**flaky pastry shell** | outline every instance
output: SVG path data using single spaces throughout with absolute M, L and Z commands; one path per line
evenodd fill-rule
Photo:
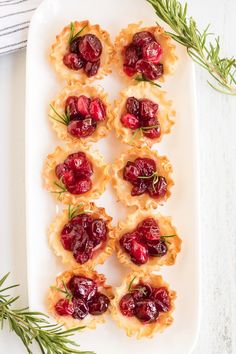
M 164 82 L 166 77 L 174 72 L 175 66 L 177 59 L 175 52 L 176 47 L 173 42 L 170 36 L 166 34 L 163 28 L 159 26 L 142 27 L 142 20 L 138 24 L 129 24 L 126 28 L 121 30 L 121 31 L 115 40 L 114 46 L 115 48 L 115 56 L 114 61 L 120 76 L 128 81 L 132 80 L 138 73 L 131 77 L 126 75 L 123 70 L 123 61 L 124 63 L 123 53 L 124 47 L 131 43 L 134 34 L 141 31 L 148 31 L 152 33 L 158 42 L 161 46 L 163 50 L 162 59 L 161 57 L 160 63 L 162 63 L 164 68 L 164 72 L 162 76 L 156 80 Z
M 56 36 L 56 41 L 52 46 L 50 52 L 49 58 L 59 77 L 68 81 L 78 81 L 81 83 L 91 82 L 97 79 L 102 79 L 103 77 L 111 72 L 110 66 L 114 53 L 114 48 L 109 35 L 107 31 L 103 30 L 98 24 L 92 25 L 87 21 L 75 21 L 74 23 L 75 33 L 79 32 L 83 27 L 85 27 L 80 35 L 82 36 L 86 34 L 93 34 L 97 36 L 101 42 L 103 47 L 101 56 L 100 57 L 101 63 L 97 74 L 91 77 L 87 77 L 87 76 L 83 69 L 77 70 L 78 71 L 72 70 L 65 66 L 63 62 L 63 58 L 69 48 L 68 42 L 70 37 L 70 24 L 63 28 L 60 34 Z
M 157 208 L 159 204 L 166 200 L 170 197 L 171 193 L 170 189 L 175 184 L 171 177 L 172 167 L 167 157 L 165 156 L 159 156 L 157 152 L 149 149 L 148 147 L 144 147 L 141 149 L 135 147 L 120 156 L 115 162 L 112 166 L 112 177 L 111 182 L 116 192 L 118 201 L 122 201 L 125 205 L 130 206 L 136 206 L 136 208 L 145 210 L 154 208 L 153 209 Z M 157 170 L 158 175 L 165 177 L 167 184 L 167 190 L 166 195 L 162 198 L 155 198 L 150 197 L 147 193 L 137 196 L 131 196 L 132 184 L 129 182 L 123 179 L 123 170 L 125 166 L 128 161 L 133 161 L 137 158 L 151 158 L 156 162 Z
M 151 338 L 157 332 L 163 332 L 166 328 L 172 324 L 173 320 L 172 314 L 175 308 L 174 303 L 175 298 L 176 300 L 176 292 L 170 289 L 169 285 L 165 282 L 161 276 L 151 273 L 138 272 L 134 272 L 127 275 L 127 276 L 123 281 L 121 286 L 114 289 L 114 294 L 115 296 L 112 302 L 111 314 L 114 320 L 120 328 L 123 328 L 129 337 L 134 336 L 138 339 L 145 338 Z M 129 284 L 135 285 L 141 282 L 145 283 L 149 283 L 152 287 L 163 287 L 167 288 L 169 295 L 171 303 L 171 310 L 167 312 L 160 312 L 158 319 L 155 322 L 147 324 L 143 324 L 135 317 L 127 317 L 123 315 L 120 311 L 119 306 L 120 299 L 128 292 Z
M 108 101 L 108 96 L 100 86 L 96 86 L 96 87 L 80 85 L 79 83 L 75 83 L 65 87 L 51 103 L 51 106 L 61 115 L 65 113 L 65 103 L 66 99 L 70 96 L 77 96 L 84 95 L 90 98 L 100 98 L 106 107 L 106 120 L 98 122 L 96 129 L 92 135 L 81 139 L 75 137 L 68 133 L 66 125 L 59 122 L 54 110 L 50 106 L 49 114 L 49 118 L 52 124 L 53 129 L 55 130 L 57 134 L 59 139 L 67 141 L 73 143 L 80 141 L 82 143 L 95 142 L 104 137 L 108 135 L 110 123 L 109 125 L 108 122 L 113 120 L 113 114 L 111 106 Z
M 95 271 L 88 269 L 77 269 L 73 270 L 66 271 L 61 274 L 56 278 L 56 282 L 50 289 L 48 294 L 47 301 L 48 309 L 50 313 L 56 320 L 60 324 L 68 328 L 72 328 L 80 326 L 85 326 L 90 329 L 96 329 L 97 324 L 101 324 L 105 322 L 106 316 L 110 311 L 109 307 L 106 312 L 101 315 L 95 316 L 89 314 L 82 320 L 75 319 L 71 316 L 60 316 L 55 310 L 55 306 L 58 301 L 63 298 L 63 294 L 55 288 L 59 288 L 64 289 L 63 282 L 67 284 L 70 279 L 75 275 L 85 276 L 97 282 L 98 290 L 107 296 L 112 300 L 114 296 L 113 295 L 112 287 L 106 284 L 106 279 L 103 274 L 99 274 Z
M 106 224 L 107 230 L 107 240 L 99 247 L 95 250 L 92 259 L 88 260 L 88 262 L 81 264 L 77 263 L 74 257 L 72 252 L 65 250 L 60 240 L 61 232 L 64 226 L 70 221 L 69 216 L 68 209 L 64 209 L 61 213 L 56 216 L 53 222 L 50 226 L 48 230 L 48 235 L 49 243 L 52 248 L 57 256 L 61 259 L 62 263 L 72 268 L 78 268 L 82 267 L 83 269 L 88 268 L 93 268 L 99 264 L 103 264 L 108 257 L 113 253 L 115 246 L 114 233 L 114 229 L 111 223 L 112 221 L 112 217 L 108 216 L 104 208 L 97 207 L 94 203 L 83 203 L 83 205 L 79 205 L 80 209 L 80 213 L 89 212 L 89 215 L 95 218 L 100 218 L 104 220 Z
M 105 164 L 103 157 L 98 151 L 92 151 L 89 147 L 81 145 L 77 143 L 69 143 L 63 146 L 57 146 L 54 152 L 48 155 L 44 164 L 43 170 L 43 174 L 44 187 L 54 195 L 57 200 L 65 204 L 71 204 L 75 205 L 79 203 L 94 199 L 98 199 L 105 189 L 107 184 L 110 179 L 109 174 L 109 165 Z M 92 186 L 91 190 L 83 194 L 78 195 L 74 195 L 68 192 L 67 191 L 61 194 L 58 193 L 59 189 L 54 183 L 59 181 L 55 173 L 55 168 L 58 164 L 63 163 L 67 156 L 73 153 L 79 152 L 80 151 L 84 152 L 89 160 L 93 164 Z
M 172 107 L 172 101 L 166 99 L 166 93 L 149 84 L 149 83 L 142 82 L 137 85 L 133 85 L 120 92 L 120 98 L 117 100 L 115 102 L 113 126 L 115 130 L 117 137 L 121 139 L 124 143 L 135 146 L 140 147 L 146 145 L 150 146 L 161 141 L 164 134 L 170 133 L 172 125 L 174 124 L 175 111 Z M 157 116 L 159 122 L 161 127 L 161 134 L 159 138 L 151 139 L 145 136 L 141 131 L 137 134 L 136 131 L 125 127 L 121 122 L 121 117 L 126 111 L 126 104 L 127 98 L 132 97 L 132 96 L 138 99 L 146 98 L 151 100 L 159 105 Z
M 117 257 L 120 262 L 126 266 L 137 272 L 141 270 L 145 272 L 157 270 L 164 265 L 170 266 L 175 264 L 177 255 L 181 249 L 181 245 L 182 241 L 178 235 L 177 230 L 172 224 L 172 218 L 158 214 L 153 214 L 152 212 L 139 209 L 134 213 L 129 214 L 125 221 L 120 221 L 115 231 L 116 239 L 116 243 Z M 138 224 L 148 218 L 154 218 L 157 222 L 159 226 L 161 235 L 163 236 L 172 235 L 177 235 L 166 239 L 168 248 L 167 254 L 161 257 L 150 257 L 147 263 L 139 266 L 132 262 L 129 254 L 122 249 L 119 242 L 120 238 L 126 233 L 134 231 Z

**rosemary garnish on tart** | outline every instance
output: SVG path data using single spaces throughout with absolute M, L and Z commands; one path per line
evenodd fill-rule
M 71 22 L 70 27 L 70 32 L 69 41 L 68 41 L 70 45 L 76 38 L 77 38 L 88 25 L 87 23 L 84 27 L 82 27 L 76 34 L 75 31 L 75 26 L 74 22 Z

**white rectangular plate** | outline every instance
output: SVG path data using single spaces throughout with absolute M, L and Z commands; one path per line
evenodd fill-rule
M 31 308 L 46 311 L 45 299 L 49 286 L 53 283 L 56 276 L 63 268 L 48 245 L 46 231 L 52 219 L 60 208 L 50 194 L 43 190 L 41 176 L 43 163 L 47 154 L 54 150 L 55 146 L 63 143 L 57 140 L 48 121 L 47 114 L 49 102 L 65 84 L 59 81 L 48 61 L 49 48 L 56 36 L 65 25 L 74 20 L 89 20 L 93 23 L 98 23 L 105 29 L 109 31 L 113 39 L 126 24 L 142 20 L 147 24 L 154 24 L 157 19 L 151 6 L 144 0 L 59 0 L 45 0 L 37 10 L 32 20 L 29 33 L 27 60 L 26 148 L 26 184 L 28 260 L 29 302 Z M 174 314 L 175 320 L 172 326 L 162 334 L 157 334 L 154 338 L 138 341 L 134 338 L 129 338 L 109 318 L 105 325 L 101 325 L 94 331 L 88 330 L 78 334 L 78 341 L 83 349 L 93 350 L 98 354 L 140 354 L 157 352 L 163 354 L 186 354 L 191 352 L 197 335 L 199 314 L 199 245 L 198 222 L 198 172 L 196 138 L 194 80 L 193 68 L 184 48 L 177 46 L 179 60 L 175 75 L 169 78 L 163 87 L 174 102 L 177 113 L 175 126 L 170 135 L 165 137 L 158 147 L 159 153 L 167 155 L 174 167 L 174 186 L 171 197 L 165 205 L 159 208 L 162 213 L 172 216 L 183 240 L 183 247 L 175 266 L 161 269 L 163 276 L 177 292 L 176 310 Z M 108 213 L 114 217 L 114 222 L 126 215 L 127 211 L 124 206 L 116 203 L 110 186 L 97 203 L 106 208 Z M 115 138 L 113 133 L 108 137 L 95 145 L 104 155 L 109 163 L 119 156 L 122 146 Z M 104 272 L 112 285 L 118 286 L 125 271 L 118 263 L 115 255 L 97 270 Z M 112 76 L 100 82 L 113 100 L 117 96 L 122 84 Z

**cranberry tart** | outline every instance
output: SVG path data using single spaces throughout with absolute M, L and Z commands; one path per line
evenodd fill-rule
M 160 266 L 167 265 L 172 265 L 175 263 L 177 255 L 181 249 L 181 240 L 177 233 L 176 229 L 172 224 L 171 218 L 141 210 L 138 210 L 134 213 L 130 214 L 125 221 L 120 221 L 115 232 L 116 236 L 116 240 L 117 256 L 120 262 L 135 271 L 139 271 L 141 269 L 145 271 L 158 270 Z
M 56 255 L 60 257 L 63 263 L 73 268 L 77 268 L 81 266 L 91 268 L 95 267 L 98 264 L 103 264 L 107 258 L 111 255 L 114 249 L 114 239 L 113 228 L 111 224 L 112 218 L 106 214 L 105 209 L 97 207 L 94 203 L 82 203 L 76 206 L 71 206 L 67 209 L 64 209 L 61 214 L 57 215 L 54 221 L 50 226 L 48 232 L 49 242 Z
M 172 324 L 173 320 L 172 314 L 174 310 L 174 301 L 176 297 L 175 291 L 170 290 L 169 285 L 165 282 L 161 276 L 150 273 L 137 272 L 129 274 L 123 281 L 122 285 L 114 290 L 115 296 L 112 302 L 112 308 L 111 312 L 113 318 L 120 328 L 123 328 L 128 336 L 136 336 L 138 339 L 146 337 L 152 337 L 157 332 L 163 332 L 166 328 Z
M 114 52 L 113 46 L 109 34 L 98 25 L 92 25 L 87 21 L 75 21 L 65 27 L 60 34 L 56 36 L 56 42 L 52 45 L 50 53 L 50 60 L 58 75 L 63 79 L 70 81 L 78 81 L 81 83 L 90 82 L 96 79 L 102 79 L 106 75 L 111 72 L 110 67 Z
M 167 157 L 158 155 L 157 152 L 151 150 L 147 147 L 143 147 L 142 149 L 138 148 L 134 148 L 123 154 L 120 157 L 113 165 L 112 184 L 116 192 L 118 199 L 123 202 L 128 206 L 135 206 L 139 209 L 146 209 L 157 208 L 157 205 L 168 199 L 171 194 L 170 190 L 174 183 L 171 177 L 172 167 Z
M 83 86 L 79 84 L 74 84 L 65 87 L 50 105 L 49 117 L 53 127 L 60 139 L 75 142 L 79 140 L 82 142 L 95 142 L 104 137 L 108 134 L 108 122 L 111 118 L 112 114 L 112 110 L 107 98 L 107 95 L 100 86 L 95 87 Z
M 71 271 L 67 271 L 59 275 L 56 279 L 55 285 L 51 286 L 48 296 L 48 305 L 50 313 L 54 316 L 57 322 L 68 328 L 71 328 L 79 326 L 86 326 L 86 328 L 95 329 L 97 324 L 105 322 L 105 317 L 110 311 L 110 303 L 113 297 L 113 294 L 111 286 L 107 285 L 105 276 L 94 271 L 79 269 Z
M 129 24 L 127 28 L 122 29 L 115 41 L 116 59 L 115 61 L 121 76 L 127 79 L 133 79 L 138 76 L 141 79 L 155 81 L 157 80 L 164 81 L 165 77 L 173 72 L 177 58 L 175 54 L 175 46 L 169 36 L 165 32 L 163 28 L 159 26 L 147 27 L 142 27 L 142 22 L 135 24 Z
M 175 112 L 172 107 L 172 102 L 166 99 L 166 95 L 164 91 L 158 90 L 148 83 L 139 83 L 141 84 L 131 86 L 121 92 L 119 100 L 115 101 L 114 119 L 113 124 L 117 137 L 121 139 L 124 143 L 140 147 L 146 145 L 152 146 L 154 144 L 161 141 L 164 134 L 170 133 L 171 128 L 174 123 L 173 119 L 175 115 Z
M 91 151 L 89 147 L 83 146 L 77 143 L 71 144 L 67 143 L 64 147 L 60 146 L 56 147 L 55 151 L 47 156 L 44 166 L 43 172 L 44 186 L 49 191 L 60 201 L 65 204 L 71 204 L 75 205 L 90 199 L 97 199 L 104 192 L 106 185 L 110 179 L 109 174 L 109 165 L 106 165 L 101 154 L 97 151 Z

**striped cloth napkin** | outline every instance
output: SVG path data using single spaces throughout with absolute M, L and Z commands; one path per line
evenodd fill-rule
M 0 0 L 0 55 L 9 53 L 26 47 L 27 39 L 27 34 L 30 20 L 34 11 L 42 0 Z

